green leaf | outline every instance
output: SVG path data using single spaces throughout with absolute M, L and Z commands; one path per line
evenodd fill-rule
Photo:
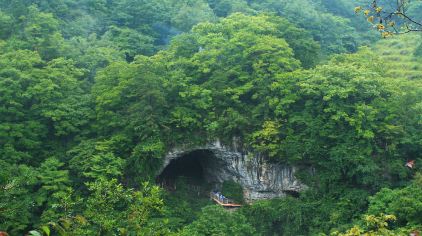
M 41 228 L 45 235 L 50 236 L 50 228 L 47 226 L 42 226 Z
M 34 236 L 42 236 L 42 234 L 40 232 L 33 230 L 29 232 L 29 235 Z

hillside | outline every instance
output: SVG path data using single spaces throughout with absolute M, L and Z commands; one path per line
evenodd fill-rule
M 337 235 L 405 235 L 422 230 L 422 37 L 419 31 L 380 37 L 387 30 L 367 18 L 372 14 L 385 14 L 379 6 L 369 11 L 355 6 L 370 7 L 372 1 L 332 0 L 83 0 L 0 0 L 0 169 L 0 235 L 106 235 L 168 235 L 172 236 L 211 235 Z M 406 5 L 410 17 L 418 21 L 422 2 L 416 1 Z
M 420 58 L 417 49 L 419 49 L 422 41 L 420 35 L 416 34 L 410 34 L 406 35 L 389 38 L 381 41 L 375 45 L 374 50 L 379 54 L 381 59 L 385 61 L 385 67 L 387 72 L 387 76 L 394 78 L 401 77 L 405 77 L 412 80 L 422 80 L 422 66 Z

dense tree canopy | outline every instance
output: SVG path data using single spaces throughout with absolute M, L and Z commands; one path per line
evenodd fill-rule
M 421 229 L 422 97 L 422 47 L 420 34 L 377 42 L 375 34 L 366 18 L 382 12 L 355 9 L 368 15 L 365 19 L 355 14 L 353 8 L 369 1 L 333 0 L 262 1 L 248 0 L 53 0 L 0 0 L 0 169 L 0 229 L 12 235 L 324 235 L 400 235 Z M 273 162 L 298 167 L 297 177 L 308 188 L 296 196 L 254 202 L 233 213 L 212 205 L 207 196 L 212 187 L 206 182 L 194 189 L 205 189 L 206 194 L 191 191 L 189 178 L 173 179 L 175 189 L 160 188 L 155 175 L 161 166 L 165 153 L 175 147 L 200 145 L 216 139 L 229 143 L 234 138 L 241 140 L 244 148 Z M 243 203 L 242 187 L 234 182 L 223 182 L 223 194 Z M 412 18 L 419 22 L 421 5 L 416 1 L 409 1 L 407 11 Z M 413 169 L 404 165 L 409 161 L 415 162 Z

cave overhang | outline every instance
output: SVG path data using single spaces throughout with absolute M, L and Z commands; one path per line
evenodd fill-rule
M 220 141 L 215 141 L 202 146 L 190 147 L 178 147 L 167 153 L 164 158 L 162 166 L 156 174 L 157 178 L 166 173 L 166 169 L 185 158 L 194 158 L 195 154 L 200 160 L 196 160 L 202 169 L 202 173 L 203 177 L 206 182 L 218 185 L 226 181 L 233 181 L 241 185 L 243 189 L 245 199 L 251 201 L 251 200 L 268 199 L 279 197 L 283 197 L 290 193 L 298 193 L 307 187 L 295 177 L 296 167 L 268 162 L 264 156 L 243 150 L 239 142 L 235 142 L 231 145 L 223 145 Z M 188 169 L 190 164 L 186 164 L 187 171 L 193 171 Z

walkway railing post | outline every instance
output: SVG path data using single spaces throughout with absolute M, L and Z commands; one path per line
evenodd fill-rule
M 210 195 L 210 199 L 214 201 L 218 204 L 224 207 L 239 207 L 242 205 L 240 204 L 236 204 L 234 201 L 227 198 L 219 198 L 215 193 L 211 192 Z

